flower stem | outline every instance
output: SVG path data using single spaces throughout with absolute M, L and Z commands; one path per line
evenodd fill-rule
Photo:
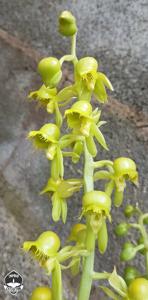
M 72 36 L 71 39 L 71 54 L 73 58 L 73 62 L 74 66 L 75 66 L 78 60 L 77 58 L 76 51 L 76 34 Z
M 62 67 L 63 62 L 66 61 L 72 61 L 74 65 L 75 66 L 78 60 L 76 54 L 76 34 L 72 36 L 71 39 L 71 54 L 65 55 L 64 56 L 60 58 L 60 64 Z
M 52 294 L 53 300 L 61 300 L 63 299 L 62 290 L 62 277 L 60 264 L 57 261 L 55 264 L 55 267 L 53 271 L 52 272 Z
M 87 217 L 87 223 L 86 221 L 87 226 L 86 237 L 86 249 L 88 250 L 89 254 L 85 259 L 84 263 L 82 276 L 78 295 L 78 300 L 89 300 L 93 278 L 92 277 L 94 266 L 95 239 L 95 235 L 90 224 L 89 217 Z M 84 191 L 87 192 L 91 191 L 94 189 L 93 178 L 93 170 L 94 172 L 93 165 L 93 159 L 87 149 L 86 144 L 84 144 L 85 155 L 84 172 Z
M 104 273 L 93 272 L 93 275 L 92 276 L 94 280 L 108 279 L 111 275 L 111 273 L 104 272 Z
M 148 214 L 143 214 L 145 215 L 141 215 L 139 218 L 139 220 L 140 230 L 144 240 L 144 244 L 146 251 L 145 258 L 146 270 L 146 274 L 148 277 L 148 234 L 145 228 L 144 224 L 144 220 L 147 216 L 148 218 Z

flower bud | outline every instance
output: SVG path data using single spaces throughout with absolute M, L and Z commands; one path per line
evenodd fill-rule
M 59 32 L 64 36 L 73 36 L 77 31 L 76 19 L 75 18 L 71 13 L 72 12 L 67 11 L 63 11 L 59 17 Z
M 39 62 L 38 67 L 38 71 L 45 85 L 45 86 L 50 87 L 54 87 L 58 84 L 61 79 L 62 75 L 60 63 L 58 59 L 54 57 L 46 57 L 48 58 L 44 58 Z
M 133 243 L 128 242 L 127 241 L 124 245 L 122 250 L 121 253 L 120 257 L 121 261 L 127 261 L 131 260 L 135 257 L 136 253 L 136 250 L 132 244 Z
M 52 297 L 52 292 L 50 288 L 46 286 L 41 286 L 36 288 L 35 288 L 32 293 L 30 299 L 31 300 L 50 300 L 54 299 Z
M 129 226 L 130 225 L 124 222 L 123 222 L 121 223 L 120 224 L 116 226 L 115 230 L 115 234 L 120 237 L 121 236 L 123 236 L 127 234 L 128 232 Z
M 81 76 L 82 77 L 87 74 L 93 72 L 97 72 L 98 64 L 98 63 L 95 58 L 91 57 L 85 57 L 81 59 L 80 59 L 77 64 L 76 66 L 76 70 L 77 74 Z
M 127 205 L 125 208 L 124 213 L 125 217 L 130 218 L 133 214 L 135 209 L 134 208 L 132 205 Z
M 148 280 L 147 280 L 143 278 L 136 278 L 135 280 L 130 283 L 128 290 L 128 294 L 129 298 L 127 299 L 132 300 L 148 300 Z
M 140 274 L 138 270 L 137 269 L 137 268 L 131 266 L 127 266 L 124 270 L 124 278 L 128 286 L 135 278 L 136 278 L 140 276 Z

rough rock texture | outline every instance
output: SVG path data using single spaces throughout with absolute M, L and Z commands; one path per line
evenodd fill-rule
M 30 258 L 22 254 L 21 245 L 23 240 L 35 238 L 40 233 L 48 228 L 53 229 L 60 233 L 63 243 L 70 225 L 75 223 L 80 212 L 80 196 L 76 195 L 69 203 L 68 221 L 66 227 L 61 223 L 53 224 L 51 217 L 51 206 L 46 197 L 39 196 L 39 192 L 46 182 L 49 174 L 49 164 L 43 155 L 35 151 L 26 137 L 28 131 L 41 126 L 49 118 L 42 110 L 38 111 L 34 105 L 27 102 L 26 97 L 30 89 L 39 87 L 40 81 L 35 71 L 37 60 L 44 55 L 55 55 L 62 56 L 68 48 L 68 43 L 66 39 L 62 39 L 57 32 L 56 24 L 58 13 L 64 9 L 70 9 L 77 17 L 80 31 L 78 37 L 78 56 L 93 55 L 101 62 L 101 70 L 107 73 L 113 84 L 115 89 L 112 100 L 103 108 L 103 118 L 109 122 L 102 130 L 110 147 L 110 153 L 102 152 L 97 158 L 113 158 L 123 155 L 127 155 L 133 158 L 138 165 L 140 176 L 140 186 L 139 190 L 129 186 L 125 195 L 128 202 L 140 201 L 140 205 L 148 208 L 147 199 L 147 187 L 148 163 L 146 159 L 148 134 L 147 128 L 148 124 L 148 108 L 147 104 L 148 87 L 147 83 L 148 77 L 148 50 L 147 46 L 148 34 L 147 27 L 148 5 L 146 0 L 134 1 L 101 0 L 83 1 L 59 1 L 0 0 L 1 13 L 0 24 L 1 28 L 0 33 L 1 50 L 0 59 L 0 91 L 0 126 L 1 130 L 0 137 L 0 165 L 1 179 L 0 206 L 1 210 L 0 225 L 0 247 L 1 255 L 0 264 L 1 276 L 13 269 L 17 270 L 24 276 L 24 291 L 18 295 L 18 299 L 27 299 L 33 287 L 39 284 L 48 284 L 48 278 Z M 114 265 L 124 267 L 117 259 L 119 252 L 119 243 L 113 233 L 114 224 L 122 219 L 122 211 L 113 209 L 113 223 L 109 224 L 110 238 L 108 250 L 103 258 L 98 255 L 94 269 L 111 271 Z M 67 272 L 65 278 L 65 289 L 69 299 L 75 299 L 74 294 L 78 279 L 71 281 Z M 81 176 L 82 165 L 72 167 L 67 161 L 66 166 L 66 176 Z M 1 299 L 9 300 L 13 297 L 4 293 L 3 285 L 1 285 L 0 294 Z M 92 300 L 98 299 L 98 289 L 94 288 L 92 292 Z M 71 78 L 69 71 L 65 71 L 65 82 Z M 138 258 L 137 263 L 142 267 L 142 261 Z M 133 234 L 132 239 L 136 239 Z

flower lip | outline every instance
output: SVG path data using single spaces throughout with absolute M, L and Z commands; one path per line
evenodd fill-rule
M 97 72 L 98 64 L 98 63 L 95 58 L 91 57 L 85 57 L 81 59 L 80 59 L 77 64 L 76 66 L 76 70 L 79 75 L 83 77 L 85 75 L 94 71 Z
M 43 84 L 38 90 L 34 91 L 29 94 L 29 98 L 32 98 L 41 100 L 45 102 L 46 103 L 48 103 L 48 101 L 56 96 L 57 92 L 56 88 L 52 88 L 52 89 L 48 87 L 47 87 Z
M 91 104 L 87 101 L 85 101 L 81 100 L 83 101 L 78 101 L 74 103 L 70 109 L 66 110 L 65 115 L 69 115 L 75 113 L 76 113 L 83 117 L 87 117 L 89 118 L 92 112 L 92 108 Z
M 50 124 L 46 124 L 39 129 L 41 130 L 35 131 L 31 131 L 29 134 L 29 138 L 32 138 L 37 137 L 42 141 L 47 143 L 50 142 L 56 143 L 60 136 L 60 132 L 58 127 L 55 124 L 49 123 Z
M 83 197 L 83 210 L 86 212 L 92 210 L 93 212 L 100 213 L 106 213 L 104 214 L 108 216 L 111 208 L 111 200 L 109 196 L 104 192 L 102 191 L 98 191 L 94 190 L 94 191 L 87 192 Z
M 37 240 L 33 241 L 28 241 L 24 242 L 23 247 L 24 251 L 28 252 L 31 251 L 33 255 L 41 257 L 47 258 L 52 256 L 56 254 L 58 251 L 60 247 L 60 240 L 58 236 L 55 232 L 49 231 L 45 231 L 39 236 Z

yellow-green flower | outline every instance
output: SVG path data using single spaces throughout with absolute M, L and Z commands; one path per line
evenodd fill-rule
M 53 102 L 53 100 L 57 93 L 57 89 L 56 88 L 52 88 L 52 89 L 48 87 L 47 87 L 44 85 L 42 85 L 38 90 L 30 92 L 29 97 L 30 98 L 32 98 L 39 101 L 40 104 L 44 106 L 48 106 L 46 105 L 50 102 Z
M 45 231 L 34 241 L 28 241 L 24 242 L 23 246 L 23 250 L 26 252 L 30 252 L 36 260 L 37 259 L 41 264 L 41 265 L 49 258 L 54 257 L 56 256 L 58 251 L 60 247 L 60 240 L 58 236 L 55 232 L 51 231 Z
M 114 203 L 115 205 L 115 206 L 119 207 L 122 204 L 124 191 L 126 186 L 126 180 L 133 182 L 134 184 L 138 186 L 138 173 L 137 171 L 135 162 L 131 159 L 126 157 L 120 157 L 116 159 L 113 164 L 113 171 L 114 169 L 113 179 L 115 183 Z
M 31 131 L 28 136 L 28 138 L 32 139 L 36 148 L 45 150 L 46 151 L 46 155 L 49 160 L 53 160 L 53 159 L 56 154 L 56 153 L 58 142 L 60 135 L 60 131 L 58 127 L 54 124 L 50 123 L 43 125 L 39 130 L 33 131 Z
M 28 136 L 28 137 L 32 139 L 36 148 L 40 149 L 45 151 L 47 159 L 51 160 L 51 176 L 55 179 L 59 178 L 59 177 L 63 178 L 64 172 L 63 156 L 63 152 L 61 150 L 60 141 L 59 143 L 60 132 L 59 128 L 54 124 L 50 123 L 46 124 L 40 128 L 40 130 L 35 131 L 31 131 Z
M 135 162 L 131 159 L 126 157 L 120 157 L 116 159 L 115 159 L 112 165 L 108 166 L 109 170 L 110 171 L 99 171 L 93 176 L 97 179 L 104 179 L 108 181 L 105 191 L 109 196 L 111 196 L 114 190 L 114 203 L 116 207 L 118 207 L 122 204 L 124 192 L 126 185 L 126 181 L 130 181 L 134 183 L 134 184 L 138 186 L 138 173 L 137 171 Z M 100 165 L 101 168 L 105 165 Z
M 71 229 L 70 234 L 68 238 L 69 241 L 73 241 L 79 244 L 83 243 L 85 242 L 86 234 L 86 225 L 81 223 L 78 223 L 74 225 Z
M 110 215 L 111 204 L 111 200 L 109 196 L 104 192 L 102 191 L 98 191 L 95 190 L 88 192 L 84 194 L 83 199 L 83 214 L 88 214 L 86 213 L 90 212 L 109 217 Z
M 68 126 L 76 131 L 78 131 L 85 136 L 89 136 L 90 132 L 90 129 L 92 121 L 92 107 L 90 103 L 86 101 L 78 101 L 74 103 L 71 108 L 65 111 L 65 115 L 67 118 Z
M 98 63 L 97 62 L 93 57 L 85 57 L 81 59 L 80 59 L 77 64 L 76 67 L 76 73 L 79 81 L 81 85 L 82 87 L 82 85 L 86 86 L 88 90 L 92 91 L 94 89 L 97 76 Z
M 85 137 L 88 150 L 91 154 L 92 156 L 96 156 L 97 152 L 97 150 L 94 142 L 94 138 L 96 138 L 98 142 L 102 145 L 102 147 L 108 150 L 108 148 L 103 135 L 100 130 L 99 127 L 105 123 L 105 122 L 99 120 L 101 112 L 96 109 L 92 112 L 92 107 L 90 103 L 87 101 L 78 101 L 73 104 L 71 108 L 65 111 L 65 115 L 67 118 L 67 122 L 69 127 L 73 129 L 73 134 L 77 136 L 79 135 Z M 82 141 L 79 140 L 78 142 L 74 143 L 74 152 L 80 156 L 83 149 L 82 145 Z
M 41 194 L 48 193 L 49 193 L 53 196 L 51 197 L 52 203 L 52 217 L 55 222 L 59 220 L 61 216 L 64 223 L 66 222 L 67 214 L 67 199 L 72 196 L 75 192 L 79 191 L 82 186 L 82 181 L 78 179 L 68 179 L 66 180 L 58 178 L 59 179 L 55 180 L 52 178 L 50 178 L 47 183 L 47 184 L 43 190 L 42 190 Z
M 108 219 L 111 220 L 110 212 L 111 208 L 111 199 L 105 192 L 93 190 L 84 194 L 83 198 L 83 202 L 82 215 L 84 215 L 88 218 L 93 231 L 94 231 L 98 240 L 98 247 L 101 254 L 102 254 L 106 251 L 108 242 L 108 233 L 106 223 L 106 218 L 110 218 Z
M 113 164 L 114 174 L 118 181 L 120 182 L 120 179 L 122 182 L 122 179 L 129 180 L 135 184 L 138 184 L 138 174 L 135 162 L 131 159 L 126 157 L 120 157 L 116 159 Z
M 93 92 L 95 96 L 98 101 L 103 103 L 107 101 L 107 98 L 106 87 L 111 90 L 113 90 L 112 84 L 111 83 L 104 73 L 98 72 L 98 64 L 96 60 L 92 57 L 85 57 L 81 59 L 77 62 L 76 69 L 76 78 L 77 88 L 79 96 L 79 99 L 83 100 L 84 99 L 90 100 L 92 94 Z
M 48 113 L 51 114 L 55 113 L 57 127 L 61 127 L 63 119 L 59 107 L 64 105 L 68 103 L 71 99 L 77 95 L 75 87 L 75 85 L 70 85 L 58 92 L 56 88 L 51 88 L 47 87 L 44 85 L 42 85 L 40 89 L 32 92 L 29 94 L 29 98 L 33 98 L 33 99 L 37 100 L 40 105 L 46 107 Z

